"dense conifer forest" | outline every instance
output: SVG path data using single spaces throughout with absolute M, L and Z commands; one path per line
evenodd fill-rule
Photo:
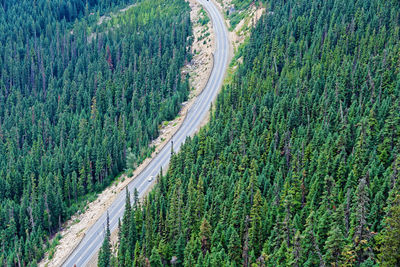
M 127 197 L 126 210 L 119 229 L 119 244 L 115 257 L 111 256 L 108 240 L 103 243 L 99 266 L 204 266 L 400 266 L 400 150 L 400 1 L 391 0 L 268 0 L 266 13 L 253 30 L 250 39 L 240 55 L 243 59 L 231 81 L 224 87 L 215 104 L 209 124 L 183 146 L 180 152 L 172 157 L 170 167 L 166 175 L 158 177 L 158 183 L 143 204 L 131 203 Z
M 180 68 L 191 57 L 187 52 L 191 43 L 191 27 L 188 4 L 183 0 L 146 0 L 138 1 L 116 0 L 74 0 L 70 1 L 38 0 L 1 0 L 0 5 L 0 219 L 0 266 L 19 266 L 34 265 L 42 257 L 51 236 L 59 230 L 63 222 L 78 210 L 88 198 L 108 185 L 122 170 L 136 167 L 152 151 L 148 143 L 158 135 L 158 128 L 164 120 L 174 119 L 188 95 L 189 89 L 187 78 L 181 76 Z M 123 9 L 128 5 L 136 5 L 129 9 Z

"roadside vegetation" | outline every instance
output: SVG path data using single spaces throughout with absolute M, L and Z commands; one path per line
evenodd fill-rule
M 207 24 L 210 20 L 210 19 L 207 13 L 202 6 L 199 11 L 198 19 L 198 23 L 202 25 L 203 26 Z
M 158 178 L 158 183 L 143 204 L 126 202 L 126 211 L 120 226 L 118 252 L 113 262 L 121 266 L 142 265 L 163 266 L 400 266 L 399 250 L 400 172 L 400 41 L 400 7 L 398 1 L 371 0 L 365 1 L 347 0 L 309 1 L 288 0 L 284 1 L 268 1 L 269 9 L 252 32 L 250 39 L 240 51 L 243 61 L 218 97 L 209 124 L 183 146 L 180 152 L 172 157 L 168 173 Z
M 123 1 L 96 0 L 52 1 L 12 1 L 6 0 L 1 3 L 0 63 L 2 67 L 0 78 L 0 266 L 34 266 L 42 257 L 45 250 L 50 248 L 51 257 L 58 238 L 50 245 L 49 238 L 55 234 L 66 220 L 78 210 L 83 210 L 87 201 L 91 200 L 123 170 L 134 168 L 154 150 L 148 144 L 158 136 L 160 123 L 175 118 L 189 92 L 187 77 L 182 76 L 180 71 L 185 62 L 190 59 L 189 53 L 191 29 L 188 4 L 184 0 L 169 1 L 163 0 Z M 98 19 L 103 16 L 111 18 L 98 23 Z M 121 8 L 135 6 L 120 12 Z
M 230 31 L 233 31 L 238 24 L 244 19 L 246 18 L 250 18 L 251 20 L 251 17 L 249 17 L 249 11 L 251 6 L 255 6 L 262 5 L 266 3 L 266 1 L 259 0 L 253 1 L 255 0 L 230 0 L 232 1 L 227 1 L 229 2 L 229 6 L 225 7 L 226 17 L 229 21 L 230 25 Z M 222 4 L 226 1 L 221 0 Z

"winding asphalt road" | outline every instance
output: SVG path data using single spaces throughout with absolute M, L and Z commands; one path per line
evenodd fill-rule
M 201 94 L 197 97 L 196 101 L 189 111 L 183 123 L 180 128 L 172 138 L 174 151 L 179 151 L 180 146 L 185 142 L 187 136 L 191 136 L 199 129 L 202 121 L 209 111 L 211 102 L 215 99 L 222 84 L 227 67 L 230 54 L 230 47 L 228 33 L 222 16 L 213 2 L 208 0 L 197 0 L 207 10 L 212 22 L 215 35 L 216 47 L 214 54 L 214 65 L 208 82 Z M 71 267 L 75 265 L 78 267 L 82 266 L 86 266 L 102 245 L 104 234 L 106 216 L 105 212 L 99 219 L 86 233 L 82 241 L 64 263 L 63 266 Z M 128 185 L 128 189 L 132 196 L 135 187 L 138 191 L 141 198 L 144 195 L 154 181 L 149 182 L 148 177 L 157 175 L 160 171 L 161 167 L 165 170 L 168 165 L 171 154 L 171 142 L 169 142 L 156 156 L 140 174 Z M 125 203 L 125 190 L 122 190 L 108 209 L 111 233 L 118 227 L 118 219 L 123 216 Z

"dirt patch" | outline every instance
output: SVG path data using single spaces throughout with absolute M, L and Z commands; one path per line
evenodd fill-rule
M 137 4 L 132 4 L 124 8 L 119 10 L 118 12 L 117 10 L 117 14 L 111 13 L 107 15 L 104 15 L 100 17 L 97 23 L 97 25 L 101 25 L 102 23 L 107 21 L 110 20 L 112 19 L 110 18 L 117 16 L 118 13 L 123 13 L 125 12 L 136 5 Z
M 264 7 L 257 7 L 253 5 L 248 9 L 250 10 L 243 11 L 248 13 L 248 15 L 236 25 L 235 29 L 231 32 L 230 33 L 230 37 L 232 41 L 235 51 L 245 40 L 245 39 L 249 37 L 250 33 L 250 29 L 254 27 L 259 19 L 260 19 L 262 14 L 264 13 L 265 9 Z
M 150 162 L 155 155 L 168 143 L 170 139 L 180 127 L 189 109 L 195 101 L 197 95 L 199 95 L 204 88 L 207 82 L 213 66 L 213 52 L 215 48 L 214 35 L 211 22 L 203 25 L 198 20 L 205 14 L 203 14 L 201 5 L 194 0 L 188 0 L 191 8 L 191 18 L 193 25 L 193 31 L 194 41 L 191 48 L 193 56 L 192 61 L 185 65 L 182 71 L 182 75 L 190 74 L 190 85 L 192 89 L 189 96 L 189 100 L 182 104 L 182 108 L 176 119 L 164 124 L 160 131 L 160 136 L 149 145 L 155 146 L 155 150 L 150 158 L 148 158 L 136 169 L 131 177 L 123 175 L 110 186 L 101 193 L 96 200 L 88 204 L 85 212 L 74 216 L 64 224 L 64 228 L 60 233 L 62 237 L 60 241 L 52 260 L 48 260 L 47 254 L 38 266 L 60 266 L 66 258 L 74 249 L 79 243 L 83 237 L 86 230 L 90 228 L 107 209 L 115 199 L 118 193 L 124 189 Z M 264 7 L 257 7 L 253 4 L 248 10 L 243 12 L 249 12 L 247 16 L 240 22 L 230 34 L 230 40 L 235 50 L 249 35 L 249 29 L 258 21 L 265 9 Z M 223 15 L 232 5 L 230 0 L 220 0 L 217 4 Z M 117 245 L 118 231 L 113 231 L 111 238 L 113 250 L 116 251 Z M 97 266 L 97 253 L 89 262 L 88 266 Z M 209 113 L 200 125 L 203 126 L 209 121 Z M 102 23 L 107 18 L 103 18 L 98 22 Z M 131 7 L 131 6 L 120 11 L 123 12 Z M 229 22 L 227 22 L 228 28 L 230 27 Z
M 158 138 L 152 141 L 151 146 L 156 146 L 156 151 L 160 151 L 162 148 L 170 139 L 174 135 L 181 125 L 188 111 L 195 101 L 197 96 L 200 94 L 205 87 L 212 70 L 213 64 L 213 52 L 215 49 L 214 35 L 211 22 L 204 25 L 200 24 L 198 19 L 202 18 L 201 6 L 196 0 L 188 0 L 191 10 L 190 15 L 193 26 L 193 36 L 194 40 L 192 44 L 191 51 L 193 55 L 191 62 L 189 62 L 183 67 L 181 72 L 183 76 L 189 75 L 189 82 L 191 89 L 188 99 L 188 101 L 182 103 L 182 108 L 176 119 L 168 122 L 164 122 Z
M 235 53 L 237 49 L 241 45 L 250 34 L 250 29 L 253 28 L 261 17 L 261 15 L 265 12 L 266 8 L 260 5 L 251 4 L 247 10 L 243 10 L 238 12 L 245 12 L 244 20 L 243 18 L 232 31 L 229 32 L 230 37 Z M 234 7 L 231 0 L 217 0 L 216 3 L 221 12 L 224 14 L 235 8 Z M 229 30 L 231 26 L 229 22 L 230 21 L 225 18 Z
M 120 10 L 115 14 L 116 13 L 112 13 L 105 15 L 100 16 L 96 24 L 99 26 L 100 25 L 110 20 L 118 15 L 118 14 L 126 12 L 128 10 L 136 5 L 137 4 L 132 4 Z M 97 38 L 97 34 L 96 32 L 92 32 L 87 38 L 88 43 L 91 43 L 95 37 L 96 38 Z M 110 31 L 108 30 L 107 30 L 100 34 L 106 34 Z M 113 30 L 112 26 L 109 30 Z M 92 15 L 94 15 L 94 13 L 89 14 Z M 71 31 L 71 34 L 73 34 L 73 31 Z M 118 28 L 118 25 L 117 26 Z
M 164 147 L 179 128 L 183 122 L 186 115 L 191 106 L 195 103 L 196 98 L 202 91 L 205 87 L 213 67 L 213 52 L 215 49 L 215 45 L 214 34 L 211 21 L 203 25 L 199 22 L 203 17 L 202 6 L 195 0 L 188 0 L 191 10 L 190 15 L 193 26 L 193 35 L 194 41 L 192 44 L 191 51 L 193 55 L 192 60 L 185 65 L 182 70 L 182 75 L 189 75 L 189 79 L 191 90 L 188 101 L 182 103 L 182 108 L 177 118 L 176 119 L 164 124 L 160 131 L 160 136 L 156 139 L 152 141 L 151 146 L 155 146 L 156 150 L 151 157 L 152 158 Z M 111 234 L 111 243 L 114 253 L 117 253 L 118 229 Z M 97 266 L 98 251 L 87 264 L 88 267 L 93 267 Z M 144 198 L 152 190 L 156 183 L 153 183 L 146 191 Z M 202 126 L 207 123 L 209 117 L 208 114 L 206 120 L 202 121 Z M 148 162 L 146 165 L 152 160 L 147 158 Z M 168 170 L 165 168 L 164 172 Z
M 52 260 L 48 260 L 48 253 L 39 264 L 39 266 L 60 266 L 65 260 L 79 244 L 83 237 L 85 232 L 92 226 L 109 207 L 113 203 L 119 192 L 123 190 L 150 162 L 155 155 L 168 143 L 170 139 L 180 127 L 190 107 L 194 104 L 196 97 L 204 89 L 213 66 L 213 52 L 215 47 L 214 36 L 211 21 L 203 25 L 198 21 L 204 14 L 201 10 L 201 5 L 194 0 L 189 0 L 191 11 L 190 15 L 193 25 L 193 31 L 194 41 L 191 48 L 194 56 L 191 61 L 184 66 L 182 70 L 182 75 L 189 75 L 191 90 L 188 101 L 182 103 L 182 108 L 176 119 L 164 124 L 160 131 L 160 136 L 149 145 L 155 147 L 155 151 L 152 153 L 151 158 L 147 158 L 134 172 L 132 176 L 128 177 L 124 174 L 111 185 L 98 195 L 97 199 L 88 204 L 84 213 L 74 215 L 71 219 L 64 224 L 63 229 L 60 233 L 62 237 L 59 242 L 54 254 Z M 114 231 L 111 236 L 113 247 L 115 247 L 117 240 L 117 231 Z M 96 266 L 97 262 L 97 254 L 90 262 L 87 266 Z M 120 11 L 125 11 L 132 6 Z
M 190 14 L 193 25 L 193 33 L 194 41 L 191 48 L 193 58 L 191 62 L 185 65 L 182 71 L 184 73 L 188 73 L 190 77 L 190 83 L 192 90 L 189 99 L 189 106 L 193 101 L 193 97 L 198 95 L 205 87 L 212 70 L 213 64 L 213 53 L 215 49 L 214 33 L 211 21 L 203 25 L 201 24 L 201 20 L 203 20 L 207 14 L 199 3 L 194 0 L 188 0 L 191 10 Z

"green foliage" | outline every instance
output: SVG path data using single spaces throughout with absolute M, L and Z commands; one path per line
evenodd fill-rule
M 59 243 L 60 238 L 61 240 L 61 235 L 58 233 L 54 238 L 51 243 L 50 247 L 49 248 L 49 257 L 47 258 L 51 259 L 53 258 L 55 251 L 56 247 Z
M 399 266 L 399 199 L 398 195 L 400 138 L 400 6 L 398 1 L 370 0 L 365 1 L 347 0 L 288 0 L 283 1 L 268 1 L 269 10 L 258 23 L 241 53 L 243 58 L 229 84 L 224 87 L 218 97 L 209 124 L 183 146 L 178 154 L 172 157 L 169 170 L 136 213 L 138 228 L 145 229 L 140 237 L 141 251 L 139 259 L 151 257 L 151 251 L 162 240 L 173 250 L 165 263 L 181 266 L 210 265 L 216 261 L 219 265 L 270 266 Z
M 87 0 L 56 1 L 52 0 L 22 1 L 1 1 L 0 25 L 0 141 L 0 266 L 25 266 L 31 263 L 39 262 L 49 244 L 48 240 L 72 214 L 80 210 L 125 169 L 132 169 L 152 153 L 154 148 L 149 147 L 150 141 L 158 136 L 158 125 L 175 117 L 189 94 L 188 78 L 181 75 L 180 69 L 188 58 L 191 30 L 189 6 L 184 0 L 168 1 Z M 100 15 L 108 14 L 112 11 L 111 19 L 98 23 Z M 123 11 L 118 11 L 128 4 L 135 6 Z
M 227 16 L 229 20 L 230 24 L 230 30 L 233 30 L 241 20 L 242 20 L 248 15 L 246 12 L 252 4 L 253 5 L 259 5 L 263 4 L 264 0 L 235 0 L 231 1 L 232 6 L 227 10 Z
M 201 7 L 201 9 L 199 11 L 199 16 L 198 23 L 204 26 L 205 25 L 209 23 L 210 19 L 207 12 L 205 11 L 203 7 Z
M 379 251 L 378 258 L 380 259 L 382 266 L 396 266 L 400 265 L 400 253 L 399 255 L 400 247 L 400 194 L 397 192 L 389 209 L 387 215 L 384 220 L 385 226 L 382 232 L 377 235 L 377 239 L 379 246 Z
M 101 248 L 100 249 L 98 259 L 98 266 L 101 267 L 107 267 L 111 266 L 111 248 L 110 237 L 111 235 L 109 227 L 109 216 L 107 211 L 106 227 L 104 235 L 104 240 Z
M 162 264 L 160 255 L 157 249 L 154 247 L 152 250 L 150 260 L 150 266 L 153 267 L 159 267 L 163 266 Z

